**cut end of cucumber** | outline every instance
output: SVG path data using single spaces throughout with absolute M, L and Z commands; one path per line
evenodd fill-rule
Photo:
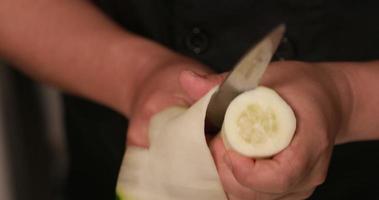
M 277 119 L 276 114 L 271 107 L 263 108 L 256 104 L 249 104 L 237 119 L 236 123 L 239 128 L 238 132 L 241 138 L 248 143 L 258 144 L 267 142 L 273 134 L 275 134 L 278 129 Z
M 274 90 L 263 87 L 259 87 L 253 90 L 245 92 L 234 99 L 229 106 L 226 112 L 222 131 L 224 142 L 228 147 L 243 155 L 256 158 L 269 157 L 279 152 L 289 145 L 295 131 L 296 125 L 296 119 L 294 113 L 291 108 Z

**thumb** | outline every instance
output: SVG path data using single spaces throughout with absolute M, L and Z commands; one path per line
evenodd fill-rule
M 134 117 L 130 119 L 128 127 L 127 138 L 127 145 L 129 145 L 141 147 L 148 148 L 149 144 L 148 133 L 147 135 L 148 129 L 148 123 L 151 116 L 150 116 L 146 114 L 142 114 Z
M 227 74 L 226 73 L 218 74 L 201 75 L 189 70 L 184 70 L 180 75 L 179 79 L 181 86 L 193 102 L 198 100 L 199 99 L 203 96 L 211 89 L 222 82 L 225 78 Z

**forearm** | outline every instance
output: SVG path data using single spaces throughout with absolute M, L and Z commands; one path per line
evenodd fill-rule
M 341 110 L 343 114 L 343 122 L 341 131 L 337 137 L 336 143 L 342 143 L 365 140 L 372 140 L 379 139 L 379 125 L 378 121 L 379 117 L 379 61 L 374 62 L 338 63 L 333 64 L 331 63 L 326 67 L 335 68 L 333 76 L 336 77 L 345 77 L 343 78 L 335 78 L 339 92 L 339 101 L 342 108 Z M 341 76 L 335 73 L 341 73 L 344 75 Z
M 30 76 L 41 81 L 54 85 L 74 94 L 86 97 L 107 105 L 127 115 L 130 111 L 130 105 L 138 85 L 157 68 L 172 61 L 177 55 L 159 45 L 136 36 L 121 29 L 87 1 L 73 0 L 1 0 L 0 5 L 0 57 L 4 57 Z

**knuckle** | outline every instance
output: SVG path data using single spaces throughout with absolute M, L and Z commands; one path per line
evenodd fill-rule
M 153 115 L 154 113 L 158 111 L 157 101 L 159 96 L 155 94 L 151 94 L 151 95 L 148 99 L 144 101 L 141 108 L 144 115 L 149 116 Z
M 239 173 L 241 172 L 237 170 L 233 170 L 233 172 L 235 176 L 235 177 L 240 184 L 246 187 L 252 188 L 254 185 L 254 179 L 249 176 L 245 174 Z
M 306 165 L 305 161 L 302 157 L 295 154 L 294 154 L 288 162 L 286 166 L 287 166 L 282 172 L 277 175 L 281 179 L 279 187 L 281 190 L 281 192 L 287 192 L 294 188 L 295 186 L 300 180 L 303 176 L 306 170 Z
M 259 184 L 256 178 L 247 174 L 241 174 L 243 173 L 234 172 L 236 180 L 243 186 L 251 189 L 252 189 L 256 188 Z M 235 171 L 237 171 L 236 169 Z
M 291 189 L 295 187 L 295 185 L 299 182 L 299 178 L 301 175 L 302 168 L 300 167 L 302 162 L 297 160 L 299 159 L 295 159 L 293 164 L 288 166 L 290 167 L 277 174 L 278 180 L 278 192 L 282 193 L 286 193 L 291 191 Z
M 312 188 L 312 190 L 306 191 L 299 195 L 299 199 L 304 200 L 310 198 L 314 191 Z
M 257 186 L 261 184 L 261 183 L 257 178 L 256 180 L 256 176 L 253 175 L 248 173 L 243 173 L 243 172 L 236 169 L 233 169 L 233 172 L 234 176 L 239 183 L 243 186 L 252 189 L 257 187 Z
M 304 195 L 300 198 L 304 199 L 304 200 L 309 198 L 309 196 L 310 198 L 313 193 L 313 191 L 311 191 L 304 193 Z
M 313 187 L 318 186 L 324 183 L 326 179 L 326 175 L 325 173 L 321 173 L 317 175 L 313 178 L 313 179 L 311 183 L 311 184 Z
M 276 191 L 274 192 L 279 193 L 287 193 L 292 188 L 293 184 L 291 180 L 287 174 L 285 173 L 281 173 L 277 175 Z
M 290 170 L 294 175 L 292 176 L 295 176 L 295 174 L 299 174 L 303 172 L 301 171 L 304 171 L 306 167 L 306 162 L 304 158 L 306 156 L 301 156 L 294 154 L 294 156 L 292 156 L 291 161 L 290 160 L 288 164 L 289 168 L 289 172 Z
M 320 142 L 318 144 L 318 148 L 320 152 L 320 154 L 322 154 L 329 151 L 331 148 L 332 145 L 333 147 L 332 141 L 328 135 L 329 134 L 321 134 L 319 140 L 320 138 Z

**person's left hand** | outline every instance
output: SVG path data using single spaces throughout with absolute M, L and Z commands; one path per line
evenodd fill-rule
M 341 124 L 341 113 L 338 106 L 338 100 L 336 88 L 325 68 L 312 64 L 296 62 L 278 62 L 271 65 L 263 77 L 263 85 L 273 88 L 289 103 L 294 110 L 297 118 L 297 129 L 291 144 L 283 151 L 271 158 L 257 160 L 244 157 L 230 150 L 225 149 L 221 138 L 217 137 L 211 142 L 210 146 L 224 190 L 230 200 L 296 200 L 308 198 L 319 184 L 325 180 L 331 154 L 336 136 Z
M 129 123 L 127 139 L 127 144 L 131 146 L 137 146 L 147 148 L 149 147 L 148 131 L 149 123 L 152 116 L 168 107 L 175 106 L 190 106 L 206 92 L 204 88 L 210 85 L 213 85 L 221 80 L 223 76 L 221 75 L 213 75 L 207 67 L 191 59 L 178 56 L 166 62 L 162 66 L 156 67 L 156 70 L 150 73 L 135 89 L 134 97 L 130 106 L 131 110 L 129 118 L 130 119 Z

